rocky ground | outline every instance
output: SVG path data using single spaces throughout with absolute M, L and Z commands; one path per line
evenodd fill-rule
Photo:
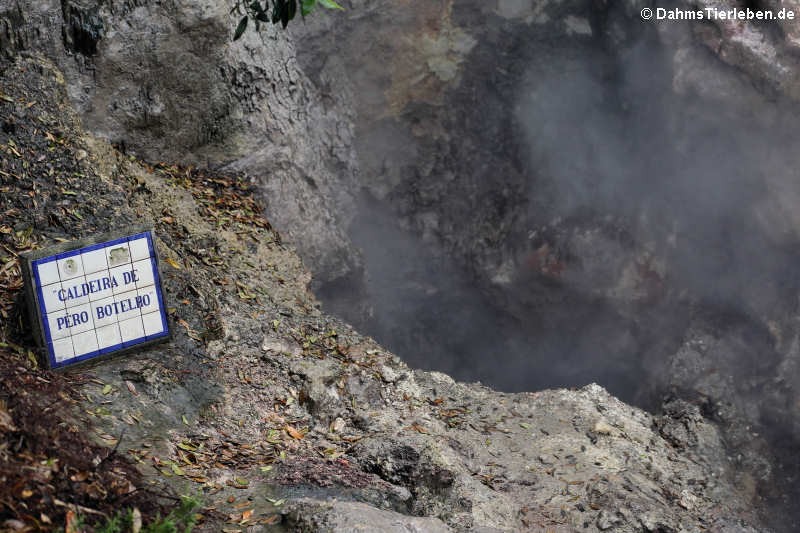
M 66 399 L 47 387 L 27 390 L 4 379 L 2 391 L 0 465 L 12 469 L 30 425 L 23 423 L 22 398 L 35 392 L 58 404 L 88 442 L 84 446 L 102 460 L 58 489 L 59 499 L 102 514 L 115 504 L 87 489 L 93 483 L 110 490 L 103 468 L 136 464 L 140 474 L 124 470 L 135 491 L 158 495 L 195 494 L 203 501 L 201 531 L 683 531 L 766 531 L 754 510 L 754 493 L 733 483 L 734 468 L 718 430 L 696 406 L 673 399 L 659 417 L 622 403 L 599 386 L 513 394 L 498 393 L 478 384 L 457 383 L 443 373 L 414 371 L 392 354 L 335 317 L 324 314 L 309 291 L 311 276 L 293 250 L 258 212 L 249 181 L 169 164 L 142 162 L 85 133 L 68 98 L 62 73 L 49 61 L 36 55 L 20 55 L 3 64 L 0 104 L 0 240 L 0 301 L 4 365 L 31 382 L 61 379 L 36 367 L 34 347 L 19 299 L 21 283 L 17 253 L 136 223 L 155 225 L 173 336 L 169 344 L 67 373 L 74 393 Z M 3 493 L 0 517 L 8 530 L 63 528 L 67 509 L 45 499 L 52 481 L 32 477 L 19 492 Z M 60 483 L 72 471 L 51 469 Z M 52 524 L 27 509 L 46 514 Z

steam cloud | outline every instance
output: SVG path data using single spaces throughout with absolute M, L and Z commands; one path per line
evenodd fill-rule
M 755 382 L 787 377 L 780 366 L 787 343 L 776 340 L 774 324 L 790 324 L 798 306 L 800 250 L 800 194 L 797 122 L 789 108 L 739 79 L 736 86 L 718 82 L 729 94 L 709 94 L 698 91 L 675 92 L 678 64 L 652 31 L 609 47 L 605 27 L 588 43 L 565 42 L 563 53 L 539 58 L 517 85 L 519 97 L 510 121 L 521 150 L 529 187 L 519 228 L 504 245 L 517 257 L 513 280 L 503 287 L 479 278 L 429 243 L 409 233 L 388 206 L 366 195 L 351 230 L 354 242 L 364 250 L 373 319 L 364 328 L 414 367 L 444 371 L 461 380 L 479 380 L 502 390 L 525 391 L 598 382 L 623 399 L 657 410 L 664 387 L 670 385 L 669 360 L 697 336 L 719 342 L 706 356 L 721 366 L 713 371 L 733 378 L 733 391 L 715 393 L 732 395 L 772 439 L 791 450 L 800 436 L 783 392 L 765 398 Z M 615 288 L 633 262 L 659 286 L 651 298 L 626 299 Z M 544 249 L 555 255 L 559 270 L 556 277 L 526 270 L 526 259 Z M 788 389 L 796 390 L 795 375 Z M 789 326 L 784 336 L 796 335 Z

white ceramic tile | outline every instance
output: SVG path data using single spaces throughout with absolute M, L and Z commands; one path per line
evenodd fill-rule
M 66 303 L 59 296 L 62 289 L 62 283 L 54 283 L 41 288 L 42 292 L 42 302 L 45 308 L 45 313 L 52 313 L 66 308 Z
M 136 317 L 131 319 L 122 321 L 119 324 L 121 334 L 123 342 L 126 342 L 144 337 L 145 333 L 141 317 Z
M 108 268 L 106 257 L 106 251 L 103 247 L 89 252 L 85 252 L 81 254 L 85 274 L 91 274 Z
M 82 259 L 79 253 L 69 257 L 57 260 L 59 274 L 62 281 L 69 280 L 84 275 Z
M 150 257 L 150 252 L 148 242 L 146 237 L 142 237 L 134 240 L 129 241 L 129 245 L 131 256 L 132 261 L 135 262 L 139 260 L 145 259 Z
M 55 260 L 50 262 L 39 264 L 36 267 L 39 277 L 39 285 L 43 286 L 60 281 L 60 278 L 58 272 L 58 266 Z
M 86 278 L 86 283 L 88 287 L 89 297 L 89 301 L 97 301 L 112 296 L 113 292 L 110 275 L 108 270 L 103 270 L 87 275 Z
M 113 296 L 94 302 L 91 302 L 91 314 L 96 328 L 110 324 L 114 324 L 118 322 L 118 318 L 116 310 L 119 307 L 114 305 L 114 298 Z
M 130 252 L 127 240 L 126 242 L 119 243 L 105 248 L 106 257 L 108 261 L 109 268 L 113 268 L 122 265 L 130 263 Z
M 136 288 L 135 280 L 135 273 L 133 272 L 133 268 L 131 264 L 127 264 L 111 269 L 109 273 L 114 285 L 113 290 L 114 294 L 120 294 L 132 290 Z
M 142 316 L 144 326 L 145 334 L 149 336 L 158 334 L 164 332 L 164 327 L 162 321 L 162 316 L 160 312 L 153 312 Z
M 117 345 L 121 343 L 121 336 L 119 327 L 117 323 L 101 327 L 96 330 L 99 348 L 102 349 Z
M 53 351 L 56 362 L 60 362 L 74 357 L 74 353 L 73 346 L 71 338 L 66 338 L 53 342 L 52 345 Z
M 153 268 L 153 260 L 149 258 L 144 260 L 138 261 L 133 264 L 137 280 L 136 283 L 138 288 L 149 286 L 155 284 L 155 274 Z
M 89 302 L 89 286 L 87 285 L 85 276 L 81 276 L 65 281 L 61 282 L 62 290 L 59 294 L 59 298 L 64 300 L 67 308 L 87 303 Z
M 88 303 L 81 305 L 67 308 L 66 313 L 66 324 L 70 330 L 70 334 L 74 335 L 89 330 L 94 329 L 94 324 L 91 312 L 90 304 Z
M 69 327 L 67 327 L 66 316 L 66 311 L 60 311 L 45 315 L 43 322 L 45 323 L 45 327 L 49 330 L 51 342 L 63 338 L 70 336 L 71 332 Z
M 138 306 L 137 297 L 137 292 L 135 290 L 114 296 L 116 314 L 119 321 L 127 320 L 133 317 L 137 317 L 141 316 L 141 312 Z
M 72 337 L 75 355 L 76 357 L 90 353 L 98 350 L 97 336 L 94 330 L 91 330 Z
M 142 314 L 151 313 L 160 309 L 159 302 L 155 286 L 151 284 L 151 286 L 136 290 L 139 298 L 138 302 L 140 306 Z

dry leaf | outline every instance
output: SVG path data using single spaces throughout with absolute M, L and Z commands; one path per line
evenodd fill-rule
M 242 514 L 242 520 L 247 520 L 252 516 L 253 512 L 253 511 L 251 508 L 250 510 L 244 511 Z
M 182 268 L 176 261 L 169 257 L 167 257 L 166 260 L 166 262 L 170 264 L 173 268 L 180 270 Z
M 133 383 L 129 381 L 124 382 L 126 383 L 128 389 L 132 394 L 137 395 L 138 395 L 138 393 Z
M 80 533 L 78 527 L 79 527 L 79 523 L 76 517 L 76 515 L 72 510 L 68 510 L 66 514 L 65 523 L 65 533 Z
M 139 533 L 142 527 L 142 518 L 140 510 L 138 508 L 134 507 L 131 518 L 132 518 L 132 522 L 131 527 L 132 533 Z
M 85 481 L 88 477 L 89 476 L 89 472 L 84 471 L 86 472 L 80 472 L 76 474 L 74 474 L 69 478 L 74 482 L 81 482 Z
M 5 402 L 0 401 L 0 430 L 12 431 L 16 431 L 17 428 L 14 426 L 12 417 L 6 409 Z
M 24 522 L 18 520 L 12 519 L 7 520 L 3 522 L 3 527 L 9 528 L 9 530 L 18 531 L 25 530 L 26 526 Z
M 302 440 L 305 436 L 300 432 L 291 426 L 287 425 L 285 429 L 289 435 L 293 438 L 298 440 Z

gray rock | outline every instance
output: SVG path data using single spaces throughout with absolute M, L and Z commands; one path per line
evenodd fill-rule
M 323 502 L 309 499 L 289 500 L 283 513 L 291 531 L 314 533 L 386 532 L 393 533 L 443 533 L 453 531 L 438 519 L 403 515 L 392 511 L 380 510 L 362 503 L 341 501 Z
M 344 231 L 353 213 L 353 190 L 360 171 L 351 147 L 353 132 L 347 109 L 338 106 L 336 99 L 324 99 L 296 62 L 294 42 L 276 27 L 267 24 L 261 34 L 249 30 L 239 42 L 231 43 L 231 32 L 237 20 L 226 3 L 210 0 L 187 3 L 144 1 L 87 2 L 40 0 L 18 10 L 16 0 L 0 0 L 0 22 L 7 29 L 0 41 L 6 55 L 24 49 L 41 49 L 60 66 L 65 78 L 67 90 L 87 130 L 146 160 L 190 163 L 244 174 L 258 186 L 267 217 L 295 244 L 321 283 L 345 278 L 358 283 L 362 269 L 359 251 L 352 244 Z

